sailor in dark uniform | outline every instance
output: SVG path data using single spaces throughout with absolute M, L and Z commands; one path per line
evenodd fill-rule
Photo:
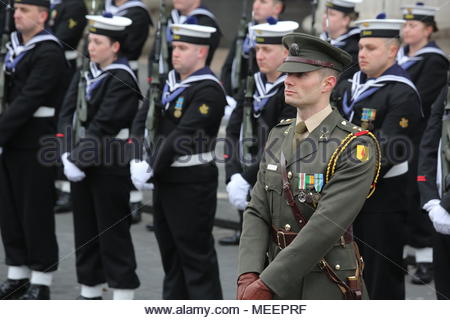
M 164 61 L 163 56 L 160 57 L 160 72 L 166 74 L 169 70 L 173 69 L 172 58 L 172 49 L 173 33 L 170 27 L 173 24 L 195 24 L 214 27 L 217 31 L 211 35 L 209 50 L 206 62 L 207 67 L 211 64 L 214 54 L 219 45 L 222 35 L 217 18 L 215 16 L 208 8 L 202 5 L 201 0 L 173 0 L 173 10 L 171 10 L 167 23 L 168 26 L 166 30 L 166 37 L 168 44 L 167 61 Z M 154 231 L 154 227 L 151 223 L 146 226 L 148 231 Z M 154 46 L 150 55 L 152 58 Z
M 88 50 L 91 61 L 89 71 L 82 75 L 85 79 L 80 79 L 80 73 L 73 79 L 65 98 L 59 121 L 59 137 L 65 140 L 65 145 L 69 146 L 62 155 L 65 176 L 70 180 L 73 199 L 73 207 L 77 278 L 81 286 L 81 299 L 101 299 L 102 290 L 106 283 L 113 291 L 113 299 L 133 299 L 135 290 L 140 284 L 136 272 L 136 264 L 133 245 L 130 233 L 129 198 L 130 187 L 128 158 L 125 151 L 130 127 L 138 108 L 140 93 L 137 80 L 127 61 L 120 53 L 121 43 L 126 33 L 124 29 L 133 22 L 126 17 L 115 17 L 106 13 L 102 16 L 87 16 L 93 23 L 89 29 Z M 80 81 L 86 84 L 86 90 L 82 94 L 86 104 L 79 100 Z M 75 144 L 70 143 L 72 128 L 75 136 Z M 73 117 L 75 125 L 71 126 Z
M 70 70 L 69 78 L 71 79 L 77 70 L 77 59 L 79 56 L 77 49 L 83 34 L 84 29 L 87 23 L 85 16 L 87 11 L 84 1 L 74 0 L 51 0 L 50 20 L 48 22 L 49 29 L 58 39 L 64 47 L 65 57 L 69 64 Z M 70 182 L 65 179 L 62 168 L 58 168 L 57 179 L 55 183 L 57 188 L 57 199 L 54 210 L 56 213 L 71 212 L 72 208 L 70 192 Z
M 131 25 L 127 27 L 127 35 L 125 40 L 123 41 L 122 48 L 123 55 L 126 57 L 131 68 L 135 73 L 138 78 L 139 68 L 138 60 L 141 55 L 144 46 L 149 34 L 149 27 L 153 25 L 153 24 L 146 5 L 141 0 L 106 0 L 105 5 L 105 11 L 113 14 L 113 15 L 126 17 L 134 21 Z M 143 206 L 143 193 L 132 188 L 133 189 L 130 193 L 130 210 L 132 218 L 132 223 L 137 223 L 141 221 L 141 214 Z
M 156 114 L 152 121 L 157 123 L 154 148 L 148 151 L 149 156 L 147 161 L 131 161 L 132 181 L 138 189 L 143 189 L 150 178 L 154 184 L 154 215 L 155 233 L 160 250 L 165 275 L 163 286 L 163 299 L 221 299 L 222 295 L 217 258 L 212 231 L 217 201 L 218 171 L 214 158 L 215 142 L 226 104 L 225 93 L 221 83 L 206 64 L 210 36 L 216 31 L 213 27 L 185 24 L 175 24 L 171 26 L 174 36 L 172 59 L 175 69 L 170 72 L 163 91 L 161 102 L 156 109 Z M 134 123 L 142 128 L 132 132 L 144 131 L 148 110 L 141 108 Z
M 240 219 L 240 226 L 242 226 L 242 214 L 248 202 L 249 191 L 256 182 L 259 165 L 264 147 L 270 130 L 283 119 L 296 118 L 296 109 L 284 102 L 284 82 L 286 75 L 278 71 L 278 67 L 283 63 L 288 54 L 288 50 L 282 45 L 282 37 L 298 28 L 298 23 L 291 21 L 281 21 L 274 24 L 266 23 L 252 26 L 251 31 L 257 34 L 256 43 L 256 58 L 260 71 L 254 74 L 253 98 L 251 102 L 245 100 L 245 94 L 242 90 L 236 109 L 235 108 L 227 125 L 225 151 L 226 184 L 230 203 L 238 210 Z M 244 110 L 247 103 L 252 110 L 250 114 L 252 137 L 243 137 Z M 239 245 L 241 227 L 233 236 L 220 239 L 219 243 L 223 245 Z M 248 138 L 255 139 L 250 151 L 252 159 L 244 159 L 242 141 Z
M 43 28 L 49 16 L 50 1 L 46 0 L 17 0 L 15 4 L 14 20 L 17 31 L 12 33 L 5 62 L 5 99 L 2 104 L 2 112 L 0 120 L 0 226 L 8 270 L 8 279 L 0 285 L 0 299 L 14 299 L 21 296 L 21 299 L 49 299 L 52 276 L 58 265 L 58 248 L 56 240 L 53 209 L 55 198 L 54 180 L 56 172 L 54 167 L 39 156 L 40 139 L 46 136 L 54 136 L 56 129 L 55 115 L 62 101 L 66 84 L 67 65 L 64 56 L 63 48 L 57 38 Z
M 442 89 L 446 84 L 447 72 L 449 64 L 447 55 L 440 49 L 434 41 L 430 41 L 431 34 L 438 30 L 434 17 L 438 9 L 431 7 L 424 6 L 422 2 L 416 5 L 402 6 L 403 18 L 406 22 L 403 28 L 402 37 L 405 44 L 399 51 L 397 58 L 398 64 L 407 71 L 417 88 L 421 97 L 424 119 L 419 128 L 417 128 L 421 137 L 429 117 L 431 106 Z M 416 261 L 416 270 L 410 281 L 416 284 L 423 284 L 430 283 L 432 279 L 432 242 L 434 229 L 428 217 L 421 208 L 418 186 L 416 182 L 417 176 L 417 162 L 419 145 L 415 146 L 416 153 L 411 163 L 410 180 L 408 184 L 409 194 L 409 212 L 407 230 L 407 244 L 414 249 Z
M 322 19 L 322 25 L 323 33 L 319 35 L 322 40 L 330 41 L 330 44 L 345 51 L 351 55 L 353 60 L 351 66 L 346 69 L 340 76 L 340 81 L 344 81 L 351 78 L 359 70 L 358 63 L 358 44 L 360 37 L 360 31 L 358 27 L 352 27 L 351 22 L 357 20 L 359 13 L 355 11 L 355 5 L 362 2 L 362 0 L 331 0 L 326 3 L 325 12 Z
M 219 45 L 222 34 L 217 19 L 213 13 L 207 8 L 201 4 L 201 0 L 173 0 L 173 5 L 174 9 L 172 10 L 168 19 L 167 37 L 169 44 L 169 69 L 173 68 L 171 60 L 171 52 L 172 48 L 171 43 L 173 41 L 172 32 L 170 26 L 173 24 L 183 24 L 187 23 L 208 26 L 215 28 L 216 32 L 211 35 L 210 49 L 208 55 L 206 62 L 207 67 L 211 64 L 214 54 Z
M 407 208 L 406 186 L 408 182 L 408 162 L 412 156 L 414 144 L 417 138 L 417 130 L 421 120 L 420 97 L 415 86 L 409 79 L 408 75 L 396 62 L 396 55 L 400 46 L 399 39 L 399 32 L 404 20 L 385 19 L 385 15 L 379 15 L 377 19 L 357 21 L 361 29 L 361 39 L 359 43 L 359 64 L 361 71 L 357 72 L 342 95 L 341 111 L 348 120 L 357 125 L 370 130 L 378 135 L 382 149 L 382 164 L 379 183 L 373 196 L 367 200 L 354 225 L 354 231 L 360 246 L 361 253 L 365 260 L 364 279 L 371 299 L 405 299 L 404 277 L 404 271 L 402 267 L 402 257 L 404 241 L 403 231 Z
M 449 160 L 445 155 L 450 148 L 448 130 L 450 126 L 448 115 L 450 111 L 450 102 L 448 99 L 448 87 L 444 87 L 436 101 L 432 106 L 429 120 L 420 145 L 418 173 L 418 183 L 420 192 L 422 208 L 427 211 L 435 230 L 433 245 L 433 274 L 437 298 L 446 300 L 450 299 L 450 277 L 449 273 L 450 265 L 450 207 Z
M 235 83 L 232 78 L 232 73 L 239 72 L 239 79 L 245 79 L 248 72 L 248 59 L 250 50 L 254 48 L 255 44 L 254 40 L 254 36 L 251 32 L 250 27 L 255 25 L 265 23 L 269 17 L 271 17 L 278 20 L 280 16 L 285 10 L 285 0 L 254 0 L 252 8 L 252 21 L 249 22 L 246 31 L 245 38 L 243 44 L 243 49 L 240 70 L 235 70 L 236 43 L 237 37 L 233 42 L 225 61 L 221 71 L 221 78 L 228 96 L 232 97 L 236 97 L 242 89 L 241 87 L 241 83 Z M 256 58 L 253 62 L 253 71 L 258 72 Z
M 154 25 L 149 14 L 147 6 L 140 0 L 106 0 L 105 5 L 105 11 L 117 16 L 122 16 L 130 19 L 134 22 L 127 28 L 127 35 L 122 47 L 123 54 L 128 60 L 130 66 L 138 77 L 138 60 L 141 55 L 144 46 L 149 34 L 149 27 Z
M 84 29 L 87 23 L 85 16 L 87 13 L 87 9 L 84 1 L 74 0 L 51 0 L 51 4 L 50 19 L 48 23 L 51 32 L 57 37 L 64 47 L 66 59 L 70 63 L 71 76 L 76 73 L 77 66 L 78 50 L 77 52 L 78 45 L 83 35 Z

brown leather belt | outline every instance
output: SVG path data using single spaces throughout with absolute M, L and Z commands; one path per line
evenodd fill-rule
M 298 233 L 289 231 L 287 231 L 280 229 L 276 229 L 273 225 L 271 229 L 271 233 L 272 241 L 281 249 L 282 249 L 286 248 L 289 244 L 293 242 Z M 349 244 L 353 242 L 353 235 L 352 226 L 350 226 L 343 235 L 340 239 L 340 244 L 343 246 L 347 244 Z

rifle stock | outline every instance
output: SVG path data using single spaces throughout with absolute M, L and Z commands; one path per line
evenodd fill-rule
M 87 84 L 85 76 L 88 71 L 89 67 L 89 61 L 87 45 L 88 45 L 88 32 L 86 32 L 83 41 L 83 53 L 81 58 L 81 62 L 80 77 L 78 84 L 78 91 L 76 109 L 73 126 L 73 135 L 75 139 L 75 143 L 85 136 L 85 129 L 83 124 L 87 119 L 87 111 L 86 92 L 86 88 Z M 104 7 L 103 1 L 98 0 L 91 0 L 89 13 L 92 15 L 96 15 L 102 13 L 102 4 Z
M 231 74 L 231 85 L 233 93 L 236 93 L 242 85 L 241 73 L 243 52 L 243 44 L 246 36 L 247 24 L 247 7 L 248 3 L 247 0 L 244 0 L 243 4 L 242 13 L 238 35 L 236 42 L 236 47 L 235 54 L 233 60 Z
M 250 149 L 255 145 L 252 124 L 253 101 L 254 87 L 253 62 L 255 53 L 253 48 L 249 51 L 248 64 L 248 69 L 246 81 L 246 85 L 244 102 L 243 113 L 243 129 L 242 152 L 243 152 L 242 157 L 244 164 L 248 161 L 251 161 L 251 156 Z
M 148 110 L 145 125 L 147 132 L 146 138 L 147 146 L 150 152 L 154 150 L 156 133 L 159 120 L 160 111 L 158 107 L 159 101 L 161 97 L 162 85 L 165 78 L 168 72 L 168 49 L 166 33 L 167 29 L 166 9 L 164 0 L 161 0 L 160 5 L 160 17 L 157 30 L 156 30 L 154 46 L 154 53 L 152 58 L 148 81 L 149 83 L 149 87 L 144 102 L 148 104 Z

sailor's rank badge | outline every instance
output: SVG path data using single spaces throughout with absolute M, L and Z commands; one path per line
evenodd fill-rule
M 403 117 L 402 117 L 399 123 L 400 126 L 405 129 L 409 126 L 409 120 Z
M 203 115 L 207 115 L 209 112 L 209 106 L 208 106 L 205 104 L 204 104 L 200 106 L 199 109 L 200 113 Z

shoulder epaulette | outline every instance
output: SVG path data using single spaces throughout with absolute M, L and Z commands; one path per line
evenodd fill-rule
M 290 118 L 292 119 L 283 119 L 275 126 L 283 126 L 292 124 L 295 120 L 295 118 Z
M 336 168 L 337 162 L 340 156 L 344 151 L 348 147 L 352 141 L 363 135 L 368 137 L 374 142 L 376 150 L 376 156 L 375 171 L 374 178 L 369 191 L 367 198 L 371 197 L 374 192 L 376 188 L 377 181 L 378 181 L 381 168 L 381 149 L 378 141 L 374 134 L 368 130 L 364 130 L 346 121 L 342 121 L 340 124 L 348 129 L 348 125 L 356 132 L 352 132 L 345 137 L 335 151 L 328 162 L 325 179 L 325 183 L 328 183 L 329 179 L 333 176 Z M 355 126 L 357 129 L 353 129 Z M 338 126 L 342 128 L 339 124 Z
M 343 130 L 351 133 L 355 133 L 362 132 L 363 130 L 361 127 L 357 126 L 350 122 L 345 120 L 338 122 L 337 126 Z

